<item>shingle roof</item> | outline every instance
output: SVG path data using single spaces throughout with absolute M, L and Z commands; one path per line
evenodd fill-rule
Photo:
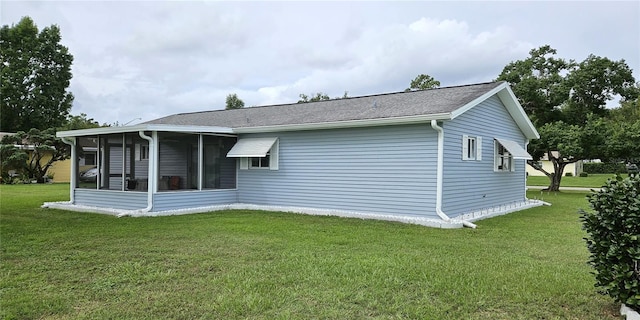
M 469 85 L 448 87 L 419 91 L 391 93 L 314 102 L 243 108 L 241 109 L 208 111 L 176 114 L 146 122 L 146 124 L 156 124 L 202 126 L 217 126 L 235 128 L 306 124 L 405 117 L 410 116 L 442 114 L 448 114 L 465 105 L 502 84 L 502 81 Z

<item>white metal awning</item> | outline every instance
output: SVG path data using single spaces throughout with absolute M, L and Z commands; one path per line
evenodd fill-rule
M 265 157 L 266 155 L 277 140 L 277 137 L 270 137 L 266 138 L 249 138 L 239 139 L 232 149 L 228 152 L 227 157 Z
M 513 141 L 509 140 L 495 138 L 495 140 L 499 142 L 503 147 L 507 149 L 514 159 L 519 159 L 532 160 L 532 156 L 523 148 L 517 143 Z

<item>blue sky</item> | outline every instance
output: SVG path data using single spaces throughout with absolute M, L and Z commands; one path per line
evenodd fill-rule
M 72 114 L 85 113 L 101 123 L 136 123 L 175 113 L 223 109 L 226 95 L 236 93 L 249 106 L 296 102 L 300 93 L 324 92 L 333 97 L 342 96 L 346 90 L 350 96 L 402 91 L 417 74 L 427 73 L 446 86 L 492 81 L 508 62 L 526 58 L 530 49 L 548 44 L 557 49 L 559 57 L 581 60 L 592 54 L 616 60 L 624 59 L 634 71 L 634 76 L 640 81 L 640 1 L 588 1 L 579 2 L 559 1 L 466 1 L 322 2 L 296 1 L 273 2 L 167 1 L 1 1 L 0 6 L 0 21 L 3 26 L 16 23 L 24 16 L 30 16 L 40 28 L 55 24 L 61 28 L 63 42 L 74 56 L 73 77 L 70 89 L 75 98 Z

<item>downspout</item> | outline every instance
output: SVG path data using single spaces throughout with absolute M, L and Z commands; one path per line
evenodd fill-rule
M 149 144 L 149 162 L 148 167 L 147 200 L 148 204 L 146 208 L 134 211 L 137 213 L 145 213 L 151 211 L 153 207 L 153 196 L 155 189 L 155 169 L 156 157 L 154 139 L 151 137 L 146 135 L 143 131 L 139 131 L 139 136 L 143 139 L 147 140 Z M 118 217 L 129 215 L 131 213 L 123 213 L 118 215 Z
M 443 173 L 444 151 L 444 132 L 442 127 L 438 126 L 437 120 L 431 120 L 431 127 L 438 132 L 437 150 L 437 162 L 436 197 L 436 212 L 440 217 L 443 221 L 452 222 L 452 219 L 445 214 L 442 210 L 443 186 Z M 478 227 L 476 225 L 470 222 L 461 219 L 462 224 L 467 227 L 474 228 Z
M 75 192 L 77 177 L 77 158 L 76 143 L 75 136 L 71 139 L 62 136 L 61 140 L 66 144 L 70 145 L 71 149 L 71 168 L 70 191 L 70 199 L 69 204 L 75 204 Z

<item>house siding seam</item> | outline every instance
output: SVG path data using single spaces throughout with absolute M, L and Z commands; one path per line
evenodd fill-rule
M 356 211 L 383 214 L 437 218 L 435 207 L 437 133 L 425 124 L 359 128 L 337 129 L 297 132 L 285 132 L 265 134 L 247 134 L 240 137 L 260 137 L 277 136 L 279 140 L 279 170 L 238 170 L 238 202 L 259 205 L 286 206 Z
M 112 190 L 80 189 L 75 189 L 75 204 L 91 207 L 112 208 L 117 209 L 134 210 L 146 208 L 148 203 L 147 192 L 116 191 Z
M 525 160 L 514 160 L 515 168 L 514 172 L 494 172 L 494 137 L 512 140 L 525 147 L 526 138 L 512 118 L 498 97 L 494 95 L 455 119 L 444 123 L 444 157 L 443 190 L 443 211 L 450 216 L 456 216 L 472 211 L 524 200 L 525 182 Z M 482 160 L 478 161 L 472 160 L 463 161 L 460 156 L 462 151 L 461 139 L 462 135 L 477 136 L 482 137 Z

